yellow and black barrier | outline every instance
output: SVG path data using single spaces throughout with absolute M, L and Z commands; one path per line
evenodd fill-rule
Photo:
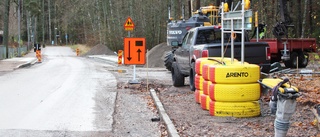
M 212 58 L 201 58 L 196 60 L 195 69 L 196 74 L 195 81 L 195 85 L 196 89 L 195 94 L 196 102 L 201 104 L 201 108 L 205 110 L 209 110 L 210 115 L 215 116 L 221 116 L 244 117 L 252 117 L 260 115 L 260 105 L 258 101 L 260 97 L 261 90 L 258 81 L 260 77 L 260 67 L 257 65 L 247 63 L 241 64 L 236 60 L 231 60 L 231 58 L 222 58 L 216 57 Z

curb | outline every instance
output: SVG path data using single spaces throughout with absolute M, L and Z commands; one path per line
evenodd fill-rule
M 94 59 L 98 60 L 99 61 L 110 63 L 112 64 L 110 65 L 118 65 L 118 62 L 111 59 L 103 58 L 104 57 L 91 56 L 87 56 L 87 58 Z M 168 71 L 164 68 L 162 68 L 158 67 L 158 68 L 153 69 L 153 71 Z M 141 69 L 147 69 L 147 67 L 143 67 L 145 66 L 143 64 L 141 68 L 139 65 L 138 65 L 136 69 L 137 71 Z M 128 65 L 122 64 L 122 66 L 130 66 L 132 65 Z
M 160 115 L 160 117 L 164 122 L 167 129 L 168 135 L 171 137 L 180 137 L 175 127 L 170 118 L 165 111 L 165 110 L 159 98 L 158 98 L 154 89 L 150 89 L 150 93 L 155 104 Z M 91 56 L 86 56 L 89 58 L 95 59 L 111 63 L 118 63 L 109 59 L 99 57 Z
M 164 122 L 166 126 L 168 134 L 171 137 L 180 137 L 174 125 L 169 117 L 165 111 L 165 110 L 161 102 L 157 96 L 155 91 L 154 89 L 150 89 L 150 93 L 154 101 L 154 103 L 155 103 L 161 118 Z
M 113 60 L 100 57 L 92 56 L 86 56 L 89 58 L 95 59 L 106 62 L 113 64 L 113 62 L 116 66 L 117 64 L 117 62 L 113 61 Z
M 35 64 L 37 61 L 37 59 L 33 59 L 33 60 L 19 65 L 15 68 L 14 67 L 14 71 L 16 69 L 22 68 Z

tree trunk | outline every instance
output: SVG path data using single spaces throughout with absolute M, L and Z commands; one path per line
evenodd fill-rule
M 52 1 L 48 0 L 48 13 L 49 13 L 48 17 L 48 21 L 49 25 L 48 23 L 49 27 L 48 26 L 49 30 L 49 38 L 50 44 L 52 42 L 52 38 L 51 33 L 52 35 L 51 28 L 51 3 L 50 2 Z
M 20 47 L 22 43 L 20 42 L 21 40 L 21 11 L 20 11 L 22 6 L 21 3 L 22 3 L 21 0 L 18 0 L 18 57 L 21 57 L 21 52 Z
M 110 26 L 111 30 L 112 28 L 111 32 L 116 32 L 115 21 L 115 17 L 113 9 L 114 8 L 112 2 L 113 4 L 112 0 L 109 0 L 109 1 L 110 16 L 109 17 L 111 18 L 111 22 L 112 22 Z M 115 45 L 116 39 L 115 41 L 116 35 L 114 35 L 110 33 L 111 34 L 110 38 L 112 42 L 112 43 L 109 44 L 111 45 Z
M 302 11 L 301 7 L 302 3 L 301 5 L 301 0 L 298 0 L 297 4 L 299 5 L 297 5 L 298 9 L 297 8 L 298 15 L 297 13 L 298 17 L 296 19 L 298 27 L 297 25 L 297 35 L 295 36 L 300 37 L 301 37 L 302 27 L 302 20 L 298 18 L 301 18 L 302 16 Z
M 28 44 L 27 49 L 29 52 L 30 48 L 29 50 L 31 38 L 30 31 L 30 13 L 28 10 L 26 13 L 27 27 L 27 33 L 28 37 L 27 35 L 28 39 Z
M 102 32 L 101 25 L 101 19 L 100 14 L 101 16 L 100 12 L 101 10 L 100 9 L 100 5 L 98 1 L 99 0 L 96 0 L 96 10 L 97 8 L 98 15 L 96 15 L 97 17 L 98 26 L 99 34 L 99 44 L 102 44 L 102 33 L 101 30 Z
M 107 21 L 107 18 L 106 15 L 107 17 L 106 13 L 107 15 L 106 10 L 106 3 L 105 2 L 107 1 L 103 0 L 102 3 L 103 18 L 103 44 L 106 44 L 107 40 L 107 23 L 106 25 Z
M 57 37 L 57 9 L 56 0 L 54 3 L 54 38 L 55 44 L 56 46 L 58 42 Z
M 85 39 L 84 42 L 82 40 L 82 43 L 88 43 L 87 42 L 88 38 L 87 37 L 87 33 L 86 29 L 85 20 L 83 20 L 83 27 L 84 35 Z
M 9 56 L 9 52 L 8 54 L 9 50 L 8 51 L 9 47 L 8 43 L 9 39 L 9 18 L 10 4 L 10 0 L 5 0 L 4 7 L 5 5 L 4 18 L 4 26 L 3 39 L 3 43 L 6 47 L 6 58 L 10 57 Z
M 42 25 L 42 42 L 40 43 L 45 44 L 45 15 L 44 8 L 45 10 L 44 6 L 45 2 L 44 1 L 46 0 L 42 0 L 42 13 L 41 11 L 42 17 L 42 23 L 41 21 Z
M 309 33 L 307 34 L 312 35 L 313 31 L 313 17 L 312 16 L 313 12 L 313 8 L 312 4 L 313 6 L 313 1 L 311 0 L 309 0 L 309 30 L 308 28 L 309 32 Z
M 38 43 L 37 34 L 37 17 L 32 18 L 34 19 L 34 25 L 33 38 L 34 44 L 37 43 Z
M 305 0 L 304 11 L 303 18 L 302 27 L 301 38 L 304 38 L 305 36 L 304 37 L 305 31 L 306 17 L 307 12 L 307 8 L 308 0 Z

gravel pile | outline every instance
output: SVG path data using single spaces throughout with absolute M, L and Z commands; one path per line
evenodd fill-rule
M 155 46 L 150 50 L 149 51 L 147 54 L 148 59 L 149 63 L 148 61 L 148 65 L 150 68 L 161 67 L 159 68 L 164 68 L 164 58 L 165 54 L 169 51 L 171 51 L 172 48 L 165 43 L 160 43 L 162 44 L 159 44 Z M 147 67 L 147 63 L 146 65 L 143 67 Z
M 110 50 L 106 45 L 99 44 L 95 46 L 89 51 L 85 54 L 84 55 L 84 56 L 93 55 L 117 55 L 113 52 L 115 51 Z

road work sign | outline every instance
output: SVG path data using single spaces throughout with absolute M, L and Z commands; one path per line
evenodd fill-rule
M 145 38 L 124 38 L 124 64 L 129 65 L 144 65 L 146 60 L 145 61 L 146 45 Z
M 133 31 L 135 26 L 131 18 L 129 17 L 128 17 L 124 25 L 124 29 L 127 31 Z

